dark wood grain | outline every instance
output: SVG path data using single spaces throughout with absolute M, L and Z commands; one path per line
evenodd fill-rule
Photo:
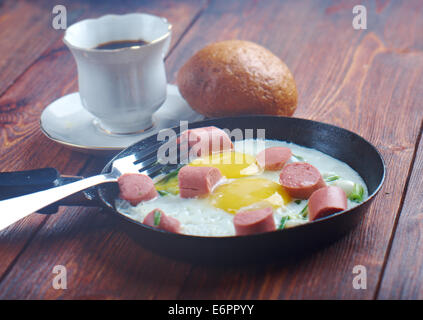
M 385 32 L 389 29 L 389 40 L 401 38 L 401 34 L 389 28 L 390 21 L 401 19 L 400 13 L 406 11 L 408 4 L 388 3 L 377 12 L 376 3 L 368 3 L 368 20 L 372 29 L 357 31 L 351 27 L 352 2 L 323 2 L 287 1 L 282 4 L 274 2 L 264 4 L 253 2 L 246 3 L 226 2 L 210 7 L 187 35 L 169 60 L 169 70 L 174 75 L 187 57 L 210 41 L 201 36 L 203 30 L 207 29 L 209 34 L 214 34 L 216 40 L 235 38 L 250 40 L 263 44 L 287 62 L 296 78 L 299 94 L 299 106 L 295 116 L 310 118 L 335 124 L 354 131 L 373 142 L 382 152 L 388 167 L 388 175 L 383 189 L 360 226 L 346 238 L 325 250 L 299 261 L 292 262 L 285 266 L 270 266 L 268 271 L 256 273 L 254 269 L 241 272 L 235 270 L 213 271 L 199 267 L 192 271 L 178 297 L 183 298 L 305 298 L 373 298 L 383 266 L 391 235 L 402 198 L 393 196 L 402 194 L 419 130 L 422 117 L 421 108 L 418 103 L 422 93 L 421 89 L 423 65 L 423 56 L 418 50 L 421 42 L 407 43 L 407 47 L 394 47 L 385 42 Z M 368 281 L 367 290 L 354 290 L 352 286 L 353 267 L 360 264 L 367 267 Z M 409 28 L 416 33 L 409 36 L 418 40 L 419 34 L 415 28 Z M 247 290 L 242 279 L 252 279 Z M 414 25 L 414 21 L 406 20 L 404 24 Z M 243 8 L 243 15 L 236 13 Z
M 295 116 L 320 120 L 352 130 L 374 143 L 383 154 L 388 170 L 384 186 L 360 225 L 343 239 L 308 256 L 265 265 L 221 268 L 193 265 L 164 258 L 144 250 L 123 233 L 116 218 L 97 209 L 67 208 L 48 218 L 32 215 L 23 222 L 0 234 L 0 257 L 1 261 L 0 298 L 85 299 L 95 298 L 114 299 L 130 298 L 145 299 L 324 299 L 421 298 L 422 274 L 422 258 L 420 245 L 404 253 L 419 237 L 421 209 L 415 210 L 420 194 L 419 180 L 422 166 L 422 150 L 414 157 L 423 117 L 421 110 L 423 74 L 422 1 L 364 1 L 368 14 L 368 29 L 357 31 L 351 27 L 353 2 L 349 1 L 226 1 L 211 1 L 207 7 L 185 2 L 161 2 L 151 11 L 168 17 L 176 25 L 193 26 L 188 29 L 177 27 L 184 37 L 174 39 L 174 46 L 166 62 L 169 80 L 174 82 L 177 71 L 194 52 L 210 42 L 236 38 L 254 41 L 263 45 L 282 58 L 292 70 L 298 86 L 299 104 Z M 105 160 L 91 158 L 68 151 L 44 139 L 38 132 L 36 122 L 45 103 L 76 89 L 76 73 L 69 54 L 57 40 L 35 64 L 28 69 L 0 100 L 4 122 L 1 132 L 2 151 L 0 157 L 6 168 L 19 169 L 50 164 L 69 173 L 95 174 L 103 165 Z M 68 273 L 68 290 L 52 289 L 53 267 L 59 264 L 66 266 Z M 355 290 L 352 285 L 354 265 L 364 265 L 367 269 L 367 290 Z M 56 70 L 63 62 L 62 77 L 44 69 Z M 409 174 L 411 178 L 405 191 Z M 52 157 L 44 157 L 48 151 Z
M 52 28 L 45 27 L 50 24 L 52 6 L 45 1 L 36 4 L 26 1 L 20 1 L 8 0 L 1 2 L 0 9 L 1 18 L 0 21 L 0 37 L 1 41 L 0 50 L 0 95 L 6 90 L 27 67 L 33 63 L 46 48 L 50 44 L 54 42 L 57 32 Z
M 421 138 L 419 144 L 419 148 L 417 152 L 412 173 L 408 185 L 406 195 L 393 242 L 387 261 L 386 269 L 384 272 L 379 292 L 377 297 L 380 299 L 423 299 L 423 242 L 422 238 L 423 222 L 423 203 L 422 199 L 423 191 L 422 181 L 423 173 L 423 139 Z
M 61 39 L 64 33 L 60 32 L 56 40 L 37 58 L 35 63 L 29 65 L 14 84 L 0 98 L 0 158 L 0 171 L 23 170 L 51 166 L 56 168 L 63 174 L 80 175 L 80 171 L 91 157 L 86 155 L 71 151 L 51 141 L 44 136 L 39 129 L 39 118 L 44 107 L 56 99 L 64 95 L 77 90 L 77 80 L 76 67 L 70 53 L 64 45 Z M 12 266 L 16 263 L 19 256 L 47 218 L 41 215 L 34 214 L 26 218 L 1 232 L 0 243 L 0 280 L 4 278 Z M 136 11 L 160 14 L 164 7 L 167 11 L 163 14 L 176 26 L 173 30 L 173 45 L 177 42 L 191 22 L 202 9 L 205 2 L 192 1 L 181 3 L 170 1 L 163 1 L 151 2 L 137 3 Z M 112 1 L 87 15 L 95 16 L 100 12 L 114 9 Z M 128 8 L 123 5 L 111 11 L 117 13 L 128 12 Z M 49 24 L 44 27 L 49 29 Z
M 53 7 L 57 4 L 46 0 L 36 1 L 20 1 L 8 0 L 3 2 L 1 8 L 0 33 L 1 42 L 0 51 L 1 58 L 0 63 L 0 96 L 6 91 L 9 86 L 15 82 L 17 78 L 41 56 L 55 41 L 63 36 L 63 30 L 55 30 L 52 25 L 53 14 L 52 13 Z M 90 15 L 89 12 L 93 10 L 93 6 L 88 2 L 80 3 L 76 5 L 70 1 L 64 1 L 59 4 L 66 6 L 67 12 L 67 23 L 71 24 L 85 15 Z M 106 12 L 111 9 L 110 2 L 106 1 L 101 5 L 96 5 L 98 12 Z
M 110 215 L 101 213 L 97 209 L 75 208 L 51 217 L 32 240 L 30 248 L 24 251 L 12 270 L 1 284 L 0 297 L 10 299 L 35 297 L 45 299 L 93 299 L 97 298 L 108 299 L 135 298 L 139 299 L 174 298 L 182 285 L 185 276 L 190 269 L 188 264 L 180 263 L 164 258 L 158 257 L 132 242 L 119 228 L 120 224 Z M 68 290 L 56 290 L 51 286 L 54 275 L 52 272 L 55 265 L 63 265 L 67 267 Z
M 52 74 L 51 70 L 63 70 L 62 65 L 69 65 L 71 57 L 62 50 L 52 49 L 53 54 L 33 65 L 0 99 L 0 123 L 1 127 L 0 140 L 1 148 L 0 155 L 1 171 L 8 171 L 21 170 L 52 166 L 66 174 L 77 174 L 85 164 L 87 156 L 73 152 L 56 144 L 48 139 L 40 132 L 38 123 L 41 112 L 46 105 L 56 97 L 76 90 L 75 71 L 70 68 L 68 73 L 57 72 Z M 35 215 L 31 215 L 2 232 L 1 246 L 6 249 L 0 251 L 2 262 L 0 266 L 1 275 L 5 272 L 10 264 L 25 246 L 29 236 L 38 229 L 39 225 L 46 217 Z M 51 86 L 52 82 L 59 87 Z M 23 228 L 24 232 L 20 232 Z
M 164 14 L 171 23 L 176 22 L 173 29 L 174 35 L 172 41 L 173 45 L 204 4 L 204 1 L 197 1 L 192 0 L 182 2 L 162 0 L 156 1 L 138 1 L 122 0 L 117 6 L 114 0 L 96 1 L 77 1 L 67 0 L 56 3 L 47 0 L 23 1 L 8 0 L 2 2 L 0 8 L 1 17 L 0 22 L 0 96 L 10 87 L 23 72 L 40 58 L 46 55 L 46 49 L 50 48 L 57 40 L 62 38 L 64 30 L 55 30 L 52 25 L 54 15 L 52 11 L 54 6 L 58 4 L 65 6 L 67 11 L 67 24 L 69 25 L 84 18 L 94 18 L 108 13 L 121 14 L 133 12 L 144 12 L 154 14 Z

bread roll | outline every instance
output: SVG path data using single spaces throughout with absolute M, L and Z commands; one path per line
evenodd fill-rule
M 179 71 L 177 77 L 177 84 L 182 95 L 194 110 L 208 117 L 217 117 L 250 114 L 262 114 L 290 116 L 294 113 L 297 105 L 297 91 L 295 81 L 288 67 L 276 56 L 268 50 L 261 46 L 252 42 L 237 40 L 231 40 L 214 43 L 209 45 L 199 51 L 187 61 Z

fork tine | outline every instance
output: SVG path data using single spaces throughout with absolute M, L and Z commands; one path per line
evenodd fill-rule
M 159 143 L 158 143 L 134 153 L 134 163 L 136 164 L 145 160 L 146 159 L 150 158 L 152 156 L 157 155 L 157 152 L 161 146 L 170 141 L 163 141 Z
M 166 150 L 168 154 L 167 158 L 159 158 L 158 149 L 166 143 L 173 140 L 173 141 L 177 142 L 177 137 L 175 137 L 170 140 L 155 144 L 132 154 L 124 158 L 118 159 L 126 162 L 131 167 L 130 170 L 133 171 L 143 173 L 153 178 L 155 177 L 159 179 L 166 176 L 167 174 L 181 166 L 188 159 L 189 161 L 189 150 L 182 152 L 180 144 L 176 143 Z M 167 160 L 165 164 L 159 161 L 161 160 Z
M 177 164 L 175 165 L 166 165 L 159 167 L 154 167 L 147 170 L 146 171 L 145 173 L 152 178 L 154 178 L 156 183 L 165 177 L 170 173 L 176 170 L 182 166 L 182 165 Z
M 157 154 L 151 154 L 153 155 L 149 158 L 143 159 L 142 161 L 138 160 L 134 161 L 134 164 L 138 171 L 144 170 L 157 163 L 162 165 L 169 164 L 176 164 L 178 160 L 178 156 L 169 158 L 168 162 L 164 163 L 160 162 L 160 159 L 158 159 Z M 176 156 L 178 153 L 178 148 L 172 148 L 174 149 L 170 151 L 170 155 L 171 154 L 176 151 Z
M 165 165 L 160 168 L 152 168 L 148 171 L 148 175 L 154 178 L 158 181 L 159 181 L 163 178 L 168 174 L 175 170 L 179 169 L 180 168 L 184 165 L 181 160 L 188 159 L 188 154 L 186 157 L 178 158 L 179 161 L 175 164 Z
M 153 157 L 148 159 L 147 159 L 142 162 L 136 164 L 135 166 L 137 170 L 141 172 L 141 170 L 145 170 L 149 167 L 155 164 L 155 163 L 159 163 L 157 162 L 157 158 Z
M 162 145 L 163 144 L 156 144 L 152 147 L 150 147 L 139 151 L 134 153 L 134 162 L 132 163 L 136 164 L 141 162 L 153 156 L 153 157 L 156 156 L 159 149 Z
M 151 177 L 154 183 L 157 183 L 164 179 L 169 173 L 173 171 L 174 170 L 168 170 L 170 171 L 165 171 L 161 173 L 157 173 L 159 174 L 152 176 L 154 177 Z
M 152 165 L 149 167 L 145 166 L 143 161 L 142 166 L 139 171 L 150 176 L 150 177 L 154 178 L 155 176 L 157 179 L 160 174 L 162 178 L 172 171 L 182 166 L 182 161 L 183 161 L 189 158 L 189 153 L 187 152 L 182 153 L 179 147 L 179 146 L 175 149 L 177 150 L 176 154 L 176 158 L 171 158 L 171 160 L 167 163 L 159 163 L 158 161 L 156 165 Z

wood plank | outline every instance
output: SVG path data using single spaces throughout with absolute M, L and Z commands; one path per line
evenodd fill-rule
M 59 39 L 63 38 L 64 30 L 55 30 L 52 26 L 53 15 L 52 10 L 56 4 L 46 0 L 28 1 L 21 1 L 7 0 L 0 3 L 0 39 L 2 39 L 0 49 L 0 96 L 6 91 L 27 68 L 35 62 L 46 49 L 50 47 Z M 67 24 L 69 25 L 84 18 L 94 18 L 108 13 L 121 14 L 133 12 L 144 12 L 158 15 L 164 12 L 170 23 L 175 22 L 173 30 L 175 36 L 173 40 L 173 45 L 185 29 L 191 20 L 181 21 L 180 18 L 192 13 L 191 8 L 200 8 L 205 2 L 186 1 L 182 3 L 167 0 L 134 2 L 126 0 L 117 5 L 115 1 L 110 0 L 98 2 L 76 1 L 67 0 L 59 2 L 67 8 Z
M 170 299 L 175 297 L 185 278 L 190 269 L 190 265 L 186 263 L 181 263 L 152 254 L 133 242 L 120 228 L 119 220 L 113 216 L 96 208 L 91 209 L 83 208 L 69 208 L 50 217 L 32 240 L 29 246 L 20 256 L 13 268 L 0 284 L 0 299 L 30 299 L 35 297 L 42 299 L 114 299 L 130 298 L 145 299 L 165 298 Z M 64 265 L 67 271 L 68 290 L 57 290 L 52 287 L 52 282 L 55 275 L 52 269 L 57 265 Z M 99 158 L 90 165 L 89 172 L 98 172 L 104 164 Z
M 52 6 L 45 1 L 39 1 L 36 6 L 34 2 L 6 0 L 1 2 L 0 7 L 0 39 L 2 39 L 0 50 L 0 95 L 11 85 L 24 70 L 36 60 L 39 56 L 57 37 L 59 33 L 52 28 L 48 28 L 51 19 L 50 14 Z
M 53 17 L 52 10 L 55 5 L 49 1 L 42 0 L 27 2 L 29 1 L 20 1 L 6 0 L 2 5 L 0 24 L 0 36 L 2 43 L 0 50 L 0 96 L 12 85 L 21 74 L 39 58 L 42 53 L 56 41 L 63 37 L 64 30 L 55 30 L 52 26 L 52 21 Z M 88 13 L 92 6 L 89 2 L 81 3 L 66 1 L 60 3 L 65 6 L 67 10 L 67 22 L 68 26 Z M 98 12 L 106 12 L 111 9 L 110 5 L 104 4 L 98 7 Z
M 307 257 L 261 266 L 247 266 L 239 268 L 215 268 L 203 266 L 194 266 L 160 257 L 144 250 L 133 243 L 119 228 L 111 216 L 101 214 L 95 209 L 70 209 L 49 218 L 18 258 L 0 284 L 0 298 L 116 298 L 163 299 L 167 298 L 218 299 L 251 299 L 352 298 L 370 299 L 374 297 L 405 185 L 422 119 L 420 110 L 423 57 L 420 51 L 422 42 L 415 27 L 418 15 L 403 17 L 408 10 L 420 10 L 417 2 L 394 2 L 378 5 L 376 1 L 368 4 L 369 21 L 375 26 L 366 31 L 356 31 L 351 28 L 351 2 L 312 1 L 244 1 L 225 1 L 212 2 L 167 59 L 167 66 L 170 80 L 174 80 L 177 70 L 194 52 L 209 42 L 233 38 L 248 39 L 262 44 L 283 58 L 293 71 L 300 93 L 300 102 L 296 115 L 341 125 L 362 135 L 377 145 L 384 155 L 388 170 L 386 182 L 361 224 L 345 238 Z M 69 290 L 54 290 L 51 285 L 53 266 L 63 264 L 68 268 Z M 352 286 L 352 268 L 358 264 L 366 266 L 368 277 L 367 290 L 354 290 Z M 412 32 L 406 36 L 389 28 L 390 21 L 400 19 Z M 93 174 L 102 164 L 97 160 L 84 172 Z M 392 38 L 402 45 L 407 43 L 408 49 L 393 46 Z M 410 42 L 399 42 L 401 37 L 414 39 Z M 389 41 L 384 37 L 389 34 Z
M 360 226 L 343 240 L 324 250 L 306 258 L 268 267 L 265 271 L 259 268 L 213 270 L 201 267 L 195 267 L 181 289 L 178 298 L 256 298 L 279 299 L 324 298 L 373 298 L 384 261 L 394 223 L 400 204 L 401 194 L 404 187 L 422 117 L 421 109 L 417 103 L 421 97 L 420 84 L 422 80 L 423 56 L 419 50 L 423 42 L 418 31 L 414 26 L 418 19 L 413 13 L 414 21 L 404 17 L 405 12 L 416 10 L 421 14 L 422 7 L 416 3 L 392 3 L 379 7 L 374 3 L 367 4 L 369 30 L 358 31 L 351 29 L 352 3 L 346 1 L 334 3 L 327 1 L 314 2 L 292 1 L 262 5 L 256 2 L 243 3 L 244 11 L 238 15 L 237 3 L 225 1 L 225 5 L 210 7 L 187 35 L 169 60 L 170 73 L 174 75 L 187 58 L 211 40 L 202 36 L 204 30 L 214 35 L 213 40 L 236 38 L 251 40 L 262 44 L 284 59 L 293 72 L 297 82 L 299 93 L 299 106 L 295 116 L 314 119 L 339 125 L 356 132 L 373 142 L 382 152 L 388 168 L 388 174 L 384 187 Z M 359 264 L 366 266 L 369 282 L 366 290 L 354 290 L 352 286 L 353 267 Z M 390 28 L 390 21 L 400 21 L 404 25 L 400 30 Z M 400 32 L 406 28 L 412 34 L 402 37 Z M 393 47 L 391 43 L 397 44 L 406 47 Z
M 12 87 L 0 98 L 0 143 L 2 147 L 0 153 L 0 170 L 5 171 L 21 170 L 51 166 L 56 168 L 63 174 L 78 174 L 90 157 L 86 155 L 68 150 L 49 140 L 39 131 L 39 118 L 44 107 L 56 99 L 64 95 L 77 90 L 77 75 L 73 58 L 60 39 L 57 39 L 49 49 L 42 54 L 35 64 L 31 65 Z M 37 231 L 46 220 L 45 216 L 33 214 L 0 233 L 0 280 L 7 274 L 21 252 Z M 181 3 L 173 1 L 158 1 L 138 4 L 136 11 L 159 14 L 166 8 L 164 15 L 177 26 L 173 30 L 173 45 L 178 41 L 192 20 L 201 10 L 204 2 L 193 1 Z M 116 8 L 115 12 L 126 12 L 129 7 L 122 6 Z M 92 16 L 97 15 L 99 11 L 95 11 Z M 65 216 L 67 211 L 63 210 Z
M 359 130 L 379 146 L 388 169 L 384 186 L 362 222 L 355 230 L 345 238 L 331 246 L 310 256 L 269 266 L 264 271 L 259 268 L 212 270 L 200 267 L 193 269 L 178 297 L 182 299 L 196 298 L 232 299 L 372 299 L 378 284 L 396 215 L 401 203 L 401 195 L 404 188 L 413 151 L 412 142 L 415 138 L 410 136 L 409 141 L 405 145 L 405 132 L 401 132 L 406 125 L 413 126 L 413 132 L 417 135 L 419 127 L 417 121 L 411 123 L 411 118 L 407 121 L 394 112 L 398 105 L 407 113 L 414 109 L 413 116 L 418 117 L 418 102 L 421 98 L 420 84 L 423 79 L 423 56 L 406 58 L 380 54 L 373 62 L 364 85 L 367 89 L 363 91 L 361 108 L 370 108 L 374 103 L 386 106 L 384 116 L 391 118 L 378 123 L 378 115 L 370 116 Z M 367 290 L 355 290 L 352 286 L 353 275 L 352 270 L 355 265 L 364 265 L 367 270 Z M 391 84 L 381 82 L 379 75 L 381 71 L 386 71 L 390 65 L 395 66 L 385 80 L 395 76 L 399 77 Z M 381 94 L 392 88 L 393 95 L 382 99 Z M 409 77 L 412 66 L 417 66 L 417 75 Z M 388 125 L 394 121 L 395 115 L 398 119 L 398 126 Z M 346 101 L 337 99 L 335 104 Z M 382 128 L 382 123 L 386 123 L 386 128 Z M 370 130 L 366 132 L 365 123 Z M 391 142 L 397 140 L 399 144 Z M 389 285 L 385 291 L 389 292 Z M 407 89 L 401 88 L 403 84 Z M 372 127 L 370 123 L 377 124 Z
M 59 50 L 48 59 L 43 59 L 29 69 L 26 76 L 21 77 L 16 84 L 7 91 L 0 99 L 0 121 L 1 125 L 0 138 L 1 149 L 0 154 L 0 170 L 5 171 L 13 171 L 52 166 L 66 174 L 77 174 L 84 165 L 88 157 L 59 146 L 45 137 L 40 131 L 38 121 L 43 108 L 56 97 L 76 90 L 77 85 L 75 81 L 76 74 L 69 64 L 71 57 L 63 51 Z M 46 217 L 34 214 L 1 231 L 0 274 L 4 273 L 12 262 Z M 60 73 L 52 73 L 51 70 L 60 70 L 65 71 Z M 69 65 L 67 73 L 65 66 Z
M 377 297 L 379 299 L 412 299 L 419 300 L 423 299 L 423 243 L 422 239 L 423 219 L 423 204 L 422 200 L 423 188 L 421 181 L 423 174 L 423 138 L 421 137 L 409 183 L 408 184 L 407 191 L 393 242 L 389 255 L 379 291 Z

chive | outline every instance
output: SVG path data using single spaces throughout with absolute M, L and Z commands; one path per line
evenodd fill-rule
M 294 201 L 297 205 L 301 204 L 302 200 L 296 200 Z
M 308 212 L 308 205 L 307 203 L 300 213 L 301 216 L 305 218 L 307 216 Z
M 301 156 L 293 154 L 291 155 L 294 156 L 296 159 L 297 157 L 297 160 L 301 161 L 305 161 L 305 159 Z
M 161 218 L 161 212 L 159 210 L 155 210 L 154 213 L 154 224 L 155 226 L 159 226 Z
M 179 170 L 182 168 L 179 168 L 175 170 L 166 175 L 159 183 L 165 183 L 169 181 L 171 179 L 177 176 L 179 172 Z
M 326 182 L 330 182 L 340 179 L 340 176 L 336 175 L 333 175 L 329 176 L 324 179 Z
M 285 216 L 281 218 L 281 220 L 280 224 L 278 228 L 278 230 L 280 230 L 284 229 L 286 222 L 289 218 L 289 216 Z
M 165 196 L 169 194 L 169 192 L 165 190 L 157 190 L 157 191 L 161 196 Z
M 354 188 L 352 192 L 349 196 L 348 199 L 354 202 L 355 202 L 359 203 L 363 201 L 364 191 L 364 189 L 362 185 L 355 183 L 354 186 Z

